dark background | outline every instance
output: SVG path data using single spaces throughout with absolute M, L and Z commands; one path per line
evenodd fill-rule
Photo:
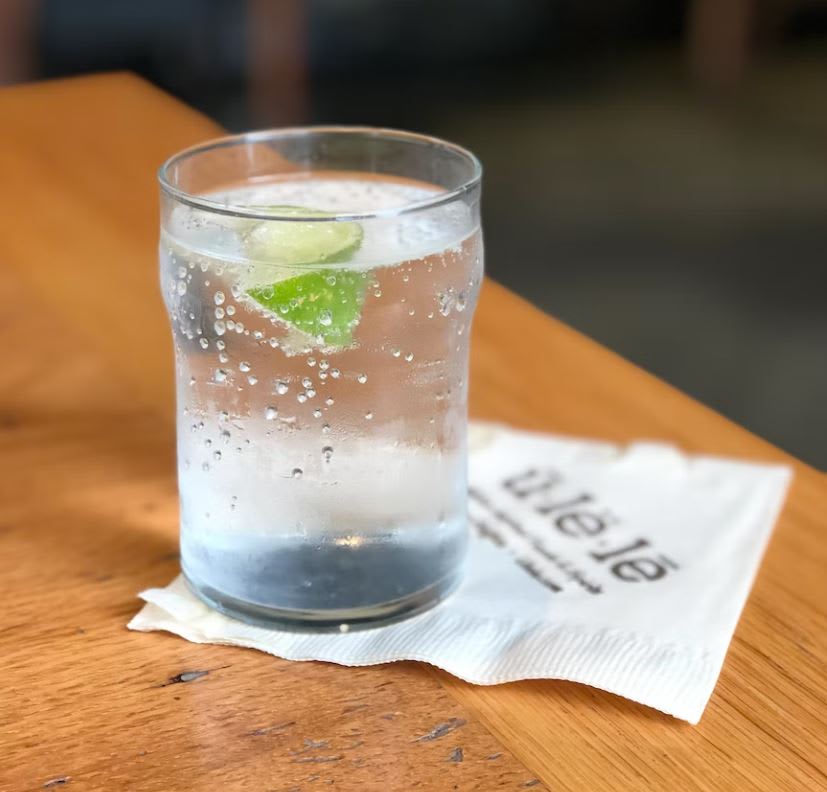
M 213 1 L 0 0 L 0 84 L 114 69 L 132 69 L 234 130 L 284 124 L 338 122 L 402 127 L 450 138 L 476 151 L 486 168 L 484 198 L 488 272 L 536 304 L 821 469 L 827 467 L 827 6 L 825 0 L 409 0 Z

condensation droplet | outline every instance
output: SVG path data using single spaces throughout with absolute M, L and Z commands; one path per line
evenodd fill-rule
M 324 309 L 320 312 L 318 320 L 321 325 L 328 327 L 332 325 L 333 319 L 332 312 L 328 309 Z
M 312 380 L 308 377 L 304 377 L 301 381 L 303 387 L 305 388 L 309 388 L 313 386 Z
M 303 474 L 303 470 L 297 467 L 293 469 L 291 474 L 292 478 L 296 479 L 300 478 Z
M 257 384 L 258 380 L 258 379 L 255 375 L 249 374 L 247 377 L 247 381 L 251 386 Z
M 216 348 L 220 351 L 224 350 L 226 347 L 226 342 L 222 340 L 218 339 L 220 340 L 216 340 L 215 344 Z
M 226 352 L 223 352 L 223 351 L 219 353 L 218 358 L 219 362 L 223 364 L 227 363 L 229 361 L 229 357 Z
M 187 289 L 187 283 L 183 280 L 179 280 L 176 287 L 176 291 L 179 296 L 185 296 Z
M 221 451 L 216 449 L 213 453 L 213 458 L 217 461 L 221 460 L 222 455 Z
M 251 369 L 250 363 L 246 361 L 243 361 L 239 362 L 238 367 L 240 371 L 245 373 L 250 371 Z
M 273 406 L 268 406 L 265 411 L 265 416 L 266 420 L 275 420 L 278 416 L 278 409 Z
M 313 367 L 316 366 L 316 359 L 312 357 L 308 357 L 306 362 L 309 367 Z
M 214 374 L 214 378 L 215 382 L 219 382 L 219 383 L 227 381 L 228 374 L 226 370 L 222 369 L 216 369 Z
M 368 378 L 366 374 L 362 373 L 357 376 L 357 380 L 360 384 L 364 384 L 366 383 Z
M 199 339 L 199 344 L 202 349 L 206 349 L 209 347 L 209 343 L 207 339 L 203 337 Z
M 214 303 L 218 306 L 222 305 L 225 301 L 225 295 L 223 291 L 217 290 L 214 295 Z
M 225 317 L 225 313 L 224 309 L 220 307 L 216 307 L 214 310 L 214 314 L 216 319 L 222 319 Z
M 321 418 L 322 414 L 322 410 L 317 408 L 313 412 L 313 417 L 316 418 Z
M 225 445 L 228 444 L 231 437 L 231 433 L 227 430 L 222 430 L 220 433 L 221 440 Z
M 236 314 L 236 309 L 234 305 L 228 305 L 226 309 L 226 312 L 228 316 L 232 316 Z
M 404 357 L 404 358 L 406 362 L 410 362 L 412 361 L 414 357 L 413 353 L 408 352 Z
M 372 420 L 373 416 L 373 414 L 371 411 L 367 411 L 369 412 L 365 413 L 365 419 L 368 420 Z
M 205 438 L 204 443 L 205 447 L 209 448 L 212 444 L 212 440 L 209 438 Z
M 306 391 L 307 398 L 312 398 L 316 396 L 316 390 L 313 388 L 308 388 Z
M 402 351 L 398 348 L 392 348 L 391 350 L 391 354 L 396 358 L 400 357 Z
M 337 368 L 333 368 L 330 372 L 330 376 L 334 379 L 338 379 L 340 377 L 341 373 L 339 369 Z
M 277 338 L 273 337 L 269 338 L 269 343 L 272 348 L 276 348 L 279 346 L 279 342 Z
M 319 369 L 322 371 L 327 371 L 329 367 L 329 362 L 325 359 L 323 359 L 319 361 Z
M 330 446 L 326 446 L 322 448 L 322 454 L 326 462 L 329 462 L 332 456 L 333 452 L 333 448 Z
M 219 320 L 214 323 L 214 330 L 217 335 L 221 336 L 225 334 L 226 330 L 226 326 L 224 321 Z
M 210 470 L 210 466 L 208 462 L 204 462 L 202 465 L 202 471 L 207 472 Z
M 297 401 L 302 404 L 306 402 L 308 397 L 307 396 L 305 392 L 301 392 L 297 394 Z
M 328 397 L 325 401 L 325 403 L 327 406 L 331 406 L 335 403 L 333 398 L 332 397 Z
M 282 395 L 286 394 L 289 389 L 289 385 L 286 381 L 280 380 L 275 381 L 275 390 L 277 394 Z
M 329 424 L 326 423 L 322 425 L 322 433 L 327 434 L 330 432 L 331 428 Z

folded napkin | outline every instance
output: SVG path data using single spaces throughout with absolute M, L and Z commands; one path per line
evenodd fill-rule
M 193 596 L 180 576 L 165 588 L 143 591 L 144 607 L 128 625 L 136 631 L 167 630 L 191 641 L 252 647 L 289 660 L 323 660 L 353 667 L 406 659 L 428 662 L 474 684 L 494 684 L 528 678 L 565 679 L 592 685 L 697 724 L 715 686 L 730 641 L 791 478 L 790 468 L 684 454 L 670 445 L 645 442 L 622 447 L 592 441 L 523 432 L 496 425 L 471 424 L 469 519 L 474 532 L 463 582 L 455 593 L 431 610 L 410 619 L 380 628 L 344 633 L 296 633 L 253 626 L 214 612 Z

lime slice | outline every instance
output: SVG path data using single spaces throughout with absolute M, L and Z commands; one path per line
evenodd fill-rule
M 338 222 L 264 221 L 253 226 L 246 235 L 245 241 L 247 252 L 252 259 L 287 265 L 300 265 L 344 262 L 349 261 L 361 245 L 363 234 L 361 226 L 354 222 Z M 286 217 L 295 216 L 324 218 L 334 216 L 330 213 L 298 206 L 269 206 L 264 208 Z
M 359 322 L 365 293 L 366 279 L 362 273 L 340 268 L 311 269 L 321 264 L 340 263 L 350 260 L 361 244 L 363 233 L 360 224 L 352 222 L 288 222 L 264 221 L 251 229 L 246 236 L 247 253 L 256 261 L 290 266 L 293 270 L 307 267 L 308 271 L 284 278 L 262 283 L 262 272 L 257 276 L 258 284 L 246 293 L 260 305 L 290 325 L 309 335 L 322 340 L 325 345 L 343 347 L 353 342 L 353 329 Z M 286 215 L 329 217 L 329 213 L 296 206 L 274 206 L 267 209 Z

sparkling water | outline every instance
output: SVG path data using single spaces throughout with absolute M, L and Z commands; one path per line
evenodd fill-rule
M 455 203 L 406 214 L 393 209 L 433 198 L 428 188 L 370 177 L 285 179 L 211 196 L 215 201 L 248 206 L 299 206 L 321 211 L 380 214 L 360 222 L 361 244 L 347 263 L 292 266 L 251 258 L 249 239 L 256 221 L 215 214 L 177 204 L 165 220 L 161 243 L 162 285 L 174 332 L 178 388 L 178 443 L 182 567 L 192 585 L 215 604 L 250 618 L 274 616 L 317 623 L 356 621 L 398 612 L 400 602 L 423 602 L 451 587 L 464 553 L 466 538 L 466 380 L 470 322 L 482 275 L 481 233 L 466 207 Z M 270 311 L 249 295 L 309 269 L 357 291 L 361 300 L 348 343 L 333 344 L 296 326 L 283 306 Z M 322 327 L 338 320 L 322 311 L 317 318 Z

